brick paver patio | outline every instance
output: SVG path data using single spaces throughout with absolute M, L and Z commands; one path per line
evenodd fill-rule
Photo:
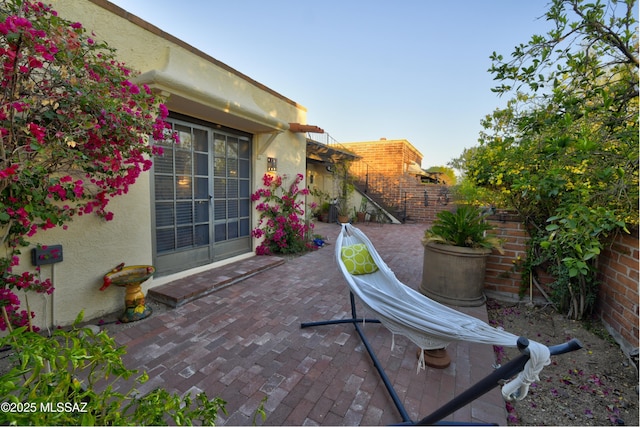
M 352 325 L 346 324 L 300 329 L 300 323 L 350 316 L 347 285 L 334 262 L 333 244 L 340 228 L 336 224 L 317 224 L 316 232 L 329 237 L 329 245 L 315 252 L 296 258 L 177 307 L 135 323 L 115 335 L 116 341 L 129 347 L 125 360 L 128 367 L 146 370 L 151 378 L 139 391 L 144 392 L 160 386 L 171 392 L 190 393 L 205 391 L 210 397 L 218 396 L 227 401 L 228 415 L 220 417 L 218 425 L 252 425 L 255 410 L 266 396 L 267 421 L 256 420 L 260 425 L 384 425 L 400 423 L 402 419 Z M 453 343 L 447 348 L 453 363 L 442 371 L 429 368 L 416 374 L 416 346 L 404 337 L 396 337 L 393 352 L 391 348 L 391 334 L 379 324 L 366 324 L 365 333 L 406 409 L 414 421 L 424 417 L 492 371 L 494 360 L 492 346 L 467 343 Z M 422 224 L 361 226 L 399 279 L 415 289 L 421 282 L 423 249 L 420 240 L 426 227 Z M 497 388 L 444 420 L 462 422 L 482 422 L 506 425 L 506 410 Z M 463 310 L 486 321 L 486 307 Z

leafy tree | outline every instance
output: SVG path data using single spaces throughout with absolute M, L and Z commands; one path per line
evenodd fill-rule
M 127 193 L 138 177 L 152 165 L 149 156 L 160 153 L 160 148 L 149 144 L 149 136 L 157 139 L 168 137 L 167 110 L 149 88 L 133 83 L 135 73 L 117 60 L 113 48 L 88 36 L 81 24 L 67 21 L 57 16 L 56 12 L 41 3 L 17 0 L 1 0 L 0 5 L 0 241 L 6 255 L 0 258 L 0 304 L 3 314 L 0 320 L 0 329 L 28 324 L 32 316 L 29 310 L 20 310 L 20 301 L 12 290 L 19 289 L 50 293 L 53 289 L 50 281 L 39 282 L 32 273 L 14 274 L 13 270 L 19 263 L 20 248 L 29 245 L 28 239 L 38 231 L 64 225 L 75 216 L 94 213 L 110 221 L 114 215 L 106 209 L 110 198 Z
M 490 70 L 500 84 L 492 90 L 501 95 L 513 93 L 505 108 L 497 110 L 485 118 L 479 146 L 464 157 L 465 176 L 477 186 L 494 190 L 522 215 L 531 235 L 526 274 L 534 274 L 537 267 L 543 266 L 554 275 L 552 296 L 558 307 L 577 320 L 593 309 L 598 287 L 596 266 L 598 255 L 608 240 L 619 231 L 628 232 L 627 225 L 638 225 L 638 38 L 635 0 L 611 1 L 553 0 L 545 16 L 555 27 L 545 35 L 534 35 L 529 42 L 516 47 L 509 61 L 495 52 L 492 56 L 493 65 Z

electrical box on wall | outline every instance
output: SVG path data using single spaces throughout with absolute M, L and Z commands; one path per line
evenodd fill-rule
M 32 258 L 32 264 L 36 266 L 51 264 L 57 263 L 63 261 L 63 254 L 62 245 L 48 245 L 40 247 L 36 248 L 33 248 L 31 252 Z

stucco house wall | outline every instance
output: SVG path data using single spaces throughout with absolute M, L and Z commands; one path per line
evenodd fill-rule
M 52 0 L 52 5 L 61 17 L 82 23 L 98 39 L 106 41 L 117 50 L 119 59 L 128 66 L 142 73 L 136 81 L 146 84 L 167 98 L 166 104 L 171 112 L 252 134 L 251 192 L 261 187 L 262 177 L 267 171 L 267 157 L 278 158 L 278 174 L 305 174 L 305 156 L 306 144 L 304 134 L 289 132 L 289 123 L 306 123 L 306 109 L 300 105 L 116 6 L 104 0 Z M 53 295 L 44 300 L 38 295 L 29 297 L 31 309 L 36 312 L 36 324 L 40 326 L 70 324 L 83 309 L 87 320 L 123 309 L 124 289 L 114 285 L 102 292 L 98 291 L 103 275 L 121 262 L 131 265 L 153 263 L 151 173 L 144 173 L 127 195 L 112 200 L 109 206 L 114 213 L 114 221 L 106 222 L 94 216 L 77 217 L 69 226 L 68 230 L 54 229 L 36 234 L 34 243 L 62 244 L 64 260 L 60 263 L 42 267 L 41 278 L 51 277 L 56 290 Z M 198 268 L 147 281 L 143 287 L 145 292 L 150 288 L 204 269 L 254 255 L 253 250 L 242 255 Z M 25 249 L 21 267 L 30 270 L 29 251 Z M 252 213 L 252 229 L 256 224 L 256 215 Z

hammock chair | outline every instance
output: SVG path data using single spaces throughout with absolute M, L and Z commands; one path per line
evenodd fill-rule
M 382 323 L 392 334 L 405 336 L 421 349 L 417 370 L 425 369 L 424 350 L 440 349 L 455 341 L 463 341 L 519 348 L 522 354 L 475 385 L 429 416 L 417 422 L 417 424 L 433 424 L 497 386 L 500 381 L 509 379 L 517 374 L 516 378 L 502 386 L 502 396 L 506 400 L 524 399 L 532 382 L 536 381 L 543 367 L 550 363 L 550 355 L 560 354 L 581 348 L 579 341 L 575 340 L 556 346 L 550 347 L 493 327 L 478 319 L 455 310 L 434 301 L 400 282 L 378 253 L 372 243 L 362 231 L 350 224 L 342 224 L 342 229 L 336 241 L 335 256 L 338 265 L 350 288 L 352 318 L 301 324 L 303 328 L 314 326 L 343 323 L 353 323 L 359 334 L 405 423 L 413 424 L 368 343 L 360 325 L 369 322 Z M 376 314 L 374 319 L 358 318 L 355 306 L 355 299 L 369 312 Z

